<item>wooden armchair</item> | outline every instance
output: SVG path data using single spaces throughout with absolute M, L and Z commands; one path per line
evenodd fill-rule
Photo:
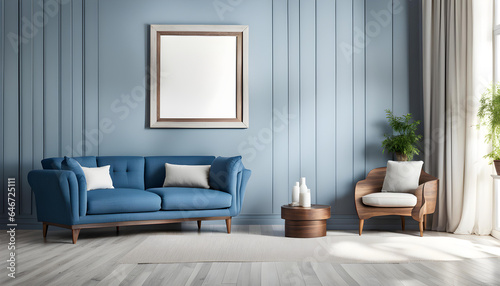
M 423 236 L 424 226 L 426 223 L 426 214 L 434 214 L 438 190 L 438 179 L 422 171 L 419 180 L 419 185 L 414 194 L 417 198 L 417 204 L 413 207 L 374 207 L 363 204 L 362 197 L 369 194 L 381 191 L 386 172 L 386 167 L 374 169 L 370 171 L 366 179 L 358 182 L 355 188 L 355 204 L 359 219 L 359 235 L 361 235 L 363 230 L 364 220 L 375 216 L 394 215 L 398 215 L 401 217 L 402 229 L 405 230 L 405 216 L 410 216 L 415 220 L 419 222 L 420 236 Z

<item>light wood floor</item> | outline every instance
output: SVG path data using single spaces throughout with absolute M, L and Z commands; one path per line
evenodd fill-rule
M 117 235 L 113 227 L 95 230 L 83 230 L 76 245 L 71 244 L 71 236 L 68 230 L 49 228 L 47 240 L 43 240 L 41 230 L 17 230 L 17 271 L 15 279 L 8 278 L 4 261 L 1 270 L 0 285 L 483 285 L 500 285 L 500 258 L 490 258 L 449 262 L 426 262 L 395 264 L 342 264 L 305 262 L 213 263 L 149 264 L 118 264 L 117 261 L 125 254 L 150 235 L 157 235 L 160 231 L 168 235 L 182 235 L 186 232 L 196 232 L 196 223 L 186 223 L 182 225 L 162 226 L 122 227 Z M 283 235 L 283 226 L 247 226 L 233 225 L 233 232 Z M 204 225 L 201 232 L 224 232 L 225 225 Z M 6 244 L 7 238 L 4 230 L 0 235 L 2 245 L 0 251 L 2 262 L 7 256 Z

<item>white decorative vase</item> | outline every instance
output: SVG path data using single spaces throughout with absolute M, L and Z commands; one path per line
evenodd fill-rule
M 305 177 L 301 177 L 300 182 L 300 186 L 299 205 L 302 207 L 310 207 L 310 191 L 307 187 L 306 183 L 306 179 Z
M 306 179 L 305 177 L 301 177 L 300 180 L 300 193 L 305 192 L 307 192 L 307 188 L 308 190 L 306 183 Z
M 292 206 L 299 206 L 299 199 L 300 189 L 299 182 L 296 182 L 292 189 Z
M 311 194 L 309 189 L 305 192 L 301 192 L 300 195 L 299 203 L 301 207 L 311 207 Z

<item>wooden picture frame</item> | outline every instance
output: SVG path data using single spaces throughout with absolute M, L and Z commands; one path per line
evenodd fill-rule
M 249 128 L 248 75 L 248 26 L 238 25 L 150 25 L 150 128 Z

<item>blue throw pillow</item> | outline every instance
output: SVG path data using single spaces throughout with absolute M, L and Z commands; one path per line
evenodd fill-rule
M 86 191 L 87 189 L 87 185 L 85 175 L 81 166 L 76 160 L 70 157 L 65 156 L 63 162 L 62 160 L 61 166 L 62 170 L 69 170 L 74 172 L 76 176 L 78 183 L 79 189 L 82 190 Z
M 242 169 L 241 156 L 236 156 L 234 157 L 217 157 L 212 163 L 210 168 L 209 179 L 210 188 L 231 193 L 231 188 L 236 186 L 237 173 Z

